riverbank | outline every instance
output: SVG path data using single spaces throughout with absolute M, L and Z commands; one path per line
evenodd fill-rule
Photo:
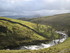
M 41 49 L 48 48 L 57 44 L 64 42 L 67 38 L 68 37 L 67 34 L 64 33 L 60 31 L 57 31 L 55 32 L 59 34 L 63 37 L 60 39 L 52 40 L 50 43 L 46 44 L 42 43 L 39 45 L 34 45 L 24 46 L 20 46 L 19 50 L 36 50 Z
M 0 50 L 0 53 L 70 53 L 70 37 L 62 43 L 56 45 L 49 48 L 38 50 Z
M 52 46 L 56 46 L 54 45 L 64 42 L 67 38 L 68 37 L 67 34 L 63 33 L 65 32 L 60 31 L 56 31 L 56 33 L 60 34 L 61 38 L 60 39 L 52 40 L 51 42 L 47 43 L 41 43 L 38 45 L 31 45 L 21 46 L 14 49 L 11 50 L 37 50 L 41 49 L 48 48 Z M 11 49 L 7 49 L 5 50 L 9 50 Z
M 56 33 L 60 34 L 61 38 L 60 39 L 52 40 L 51 42 L 47 43 L 41 43 L 37 45 L 29 45 L 16 47 L 16 48 L 10 50 L 37 50 L 41 49 L 48 48 L 52 46 L 56 46 L 54 45 L 64 42 L 67 38 L 68 37 L 67 34 L 63 33 L 65 32 L 60 31 L 56 31 Z M 5 50 L 9 50 L 11 49 L 7 49 Z

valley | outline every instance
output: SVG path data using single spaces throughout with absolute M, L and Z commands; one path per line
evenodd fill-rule
M 65 48 L 67 53 L 69 53 L 70 49 L 69 51 L 70 47 L 70 42 L 69 44 L 70 39 L 69 36 L 70 36 L 69 32 L 70 34 L 69 30 L 70 32 L 70 27 L 68 26 L 70 26 L 69 22 L 70 18 L 69 20 L 69 14 L 60 14 L 62 15 L 57 15 L 46 17 L 48 18 L 44 17 L 36 18 L 32 18 L 24 20 L 24 17 L 21 21 L 21 19 L 13 19 L 4 17 L 0 17 L 0 53 L 10 53 L 8 52 L 13 53 L 25 53 L 23 52 L 27 53 L 31 52 L 29 53 L 52 53 L 50 52 L 54 53 L 58 53 L 62 52 L 62 53 L 66 52 L 65 51 L 64 52 Z M 64 17 L 67 16 L 68 16 L 68 18 Z M 58 20 L 57 17 L 60 17 Z M 61 32 L 62 31 L 64 32 Z

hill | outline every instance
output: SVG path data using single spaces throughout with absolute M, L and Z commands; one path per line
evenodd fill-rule
M 34 24 L 29 22 L 17 20 L 8 18 L 0 17 L 0 48 L 14 47 L 15 46 L 24 45 L 28 43 L 32 43 L 33 41 L 40 40 L 48 40 L 46 38 L 42 36 L 37 32 L 31 29 L 32 27 L 33 29 L 32 25 L 36 25 Z M 28 28 L 26 25 L 26 24 L 29 26 Z M 25 25 L 24 26 L 24 24 L 25 24 Z M 30 29 L 30 27 L 31 27 L 31 28 Z
M 57 38 L 58 38 L 58 34 L 57 34 L 53 31 L 48 30 L 50 29 L 55 30 L 51 28 L 53 27 L 51 27 L 47 25 L 48 26 L 38 24 L 40 25 L 38 26 L 36 26 L 38 25 L 30 22 L 18 20 L 9 18 L 1 17 L 0 18 L 0 49 L 10 48 L 11 49 L 18 46 L 23 45 L 37 44 L 44 43 L 44 42 L 48 42 L 48 40 L 53 40 L 49 37 L 51 37 L 53 38 L 54 37 Z M 55 36 L 54 34 L 53 37 L 52 36 L 52 35 L 54 32 Z M 51 31 L 52 32 L 53 32 L 52 34 Z M 38 29 L 38 27 L 39 27 L 39 28 Z M 46 29 L 46 30 L 45 31 L 45 29 Z
M 66 14 L 61 14 L 50 16 L 42 17 L 29 19 L 28 21 L 30 21 L 36 23 L 43 24 L 47 25 L 47 24 L 52 26 L 58 30 L 66 31 L 69 36 L 70 34 L 70 13 L 64 13 Z

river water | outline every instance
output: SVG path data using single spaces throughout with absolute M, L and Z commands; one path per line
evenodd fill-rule
M 25 46 L 21 46 L 20 45 L 19 50 L 35 50 L 47 48 L 55 45 L 63 42 L 67 39 L 67 36 L 68 38 L 67 34 L 64 33 L 60 31 L 57 31 L 55 32 L 63 36 L 61 39 L 52 40 L 51 42 L 47 44 L 42 43 L 39 45 L 35 45 Z

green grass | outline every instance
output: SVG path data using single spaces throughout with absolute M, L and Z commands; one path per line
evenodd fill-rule
M 62 43 L 59 44 L 51 47 L 49 48 L 38 50 L 0 50 L 0 53 L 70 53 L 70 36 L 67 40 Z
M 32 31 L 34 30 L 36 30 L 37 32 L 36 28 L 36 24 L 34 23 L 29 22 L 25 21 L 18 20 L 9 18 L 1 17 L 0 18 L 0 19 L 4 19 L 16 22 L 18 23 L 12 23 L 8 21 L 2 20 L 0 20 L 0 49 L 3 49 L 9 47 L 16 47 L 22 45 L 30 45 L 28 43 L 34 44 L 33 40 L 34 41 L 35 41 L 38 40 L 36 41 L 41 40 L 48 40 L 48 38 L 46 38 L 43 36 L 39 34 L 34 31 Z M 0 50 L 0 53 L 61 53 L 59 52 L 65 53 L 69 53 L 70 51 L 70 36 L 66 41 L 60 44 L 53 46 L 49 48 L 37 50 Z M 51 27 L 47 25 L 47 26 L 39 24 L 40 27 L 39 32 L 41 33 L 45 32 L 43 33 L 47 36 L 48 36 L 52 35 L 49 33 L 51 33 L 50 28 L 53 28 Z M 55 34 L 54 32 L 56 30 L 52 29 L 53 30 L 53 35 L 54 33 L 56 38 L 58 38 L 58 34 Z M 29 27 L 32 28 L 30 29 L 24 26 L 20 25 L 21 24 L 25 25 Z M 46 30 L 44 32 L 44 28 L 45 29 L 50 30 L 45 33 Z M 2 28 L 3 26 L 3 30 Z M 34 29 L 32 30 L 31 29 Z
M 62 14 L 51 16 L 49 16 L 38 18 L 31 19 L 32 22 L 40 21 L 40 23 L 45 24 L 49 24 L 54 26 L 57 25 L 67 26 L 68 24 L 70 27 L 70 13 L 66 13 L 68 14 Z
M 48 16 L 36 18 L 29 19 L 29 21 L 36 23 L 37 21 L 39 24 L 43 24 L 47 25 L 47 24 L 52 26 L 58 30 L 61 30 L 66 31 L 69 36 L 70 36 L 70 13 L 64 13 L 66 14 L 61 14 L 50 16 Z
M 54 30 L 51 26 L 47 25 L 47 26 L 39 24 L 38 28 L 37 25 L 37 24 L 25 21 L 18 20 L 9 18 L 1 17 L 0 18 L 0 49 L 8 48 L 12 48 L 11 49 L 18 46 L 23 45 L 28 45 L 37 44 L 44 43 L 45 40 L 47 42 L 50 40 L 52 40 L 52 38 L 57 38 L 55 39 L 59 38 L 59 36 L 56 32 L 55 34 L 55 28 Z M 52 37 L 53 33 L 55 35 Z M 52 30 L 51 31 L 51 29 L 52 29 Z M 43 40 L 44 40 L 44 41 L 43 41 Z
M 46 41 L 50 40 L 49 38 L 51 37 L 51 34 L 50 34 L 51 33 L 50 31 L 49 28 L 53 28 L 47 25 L 46 27 L 45 25 L 41 25 L 40 23 L 38 28 L 36 28 L 37 24 L 25 21 L 27 21 L 16 20 L 17 19 L 5 18 L 5 17 L 0 17 L 0 49 L 6 48 L 9 47 L 9 48 L 11 47 L 13 48 L 21 45 L 39 44 L 43 42 L 40 42 L 40 41 L 46 40 Z M 58 34 L 54 33 L 56 38 L 58 38 Z M 37 29 L 39 29 L 39 31 Z M 45 30 L 46 29 L 46 31 Z M 54 29 L 53 29 L 54 30 Z M 47 31 L 48 30 L 48 31 Z M 54 31 L 53 31 L 54 32 Z M 39 41 L 39 42 L 38 42 Z
M 27 27 L 25 27 L 19 24 L 12 23 L 4 20 L 0 20 L 0 48 L 4 48 L 4 47 L 10 47 L 10 46 L 19 46 L 19 45 L 25 45 L 26 44 L 27 45 L 27 43 L 32 43 L 33 41 L 36 41 L 36 40 L 47 40 L 48 39 L 34 32 L 35 32 L 29 29 Z M 12 20 L 11 21 L 14 21 L 22 24 L 24 24 L 30 27 L 30 28 L 33 28 L 33 25 L 36 25 L 32 23 L 29 22 L 26 22 L 26 21 L 15 20 L 15 19 L 5 18 L 5 17 L 0 17 L 0 19 Z M 6 29 L 2 29 L 2 27 L 4 28 L 5 27 Z M 4 32 L 5 30 L 6 32 Z M 1 26 L 3 26 L 1 27 Z M 2 32 L 1 32 L 2 31 Z

